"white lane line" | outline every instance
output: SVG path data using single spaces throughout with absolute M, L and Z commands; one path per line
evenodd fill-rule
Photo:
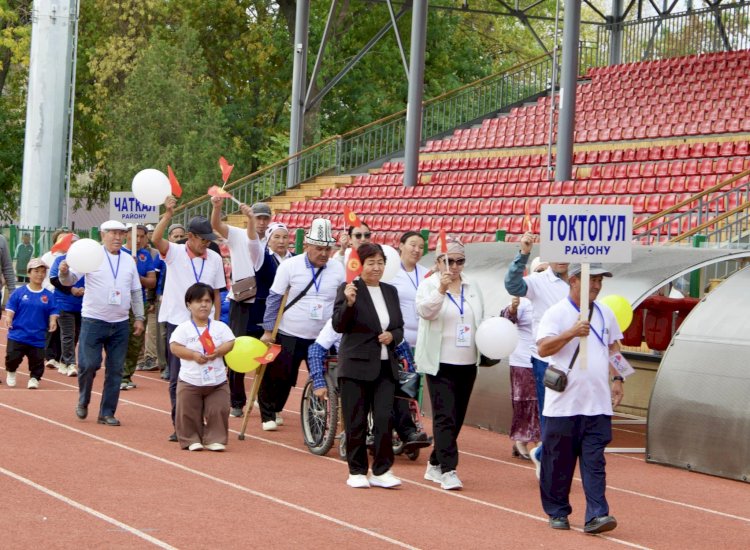
M 176 548 L 140 530 L 65 496 L 24 477 L 8 470 L 4 468 L 0 467 L 0 473 L 5 475 L 37 490 L 70 506 L 111 524 L 160 548 L 167 550 L 176 550 Z
M 418 548 L 370 530 L 296 504 L 205 473 L 150 453 L 80 430 L 48 418 L 5 404 L 0 402 L 0 407 L 25 415 L 92 439 L 153 460 L 197 476 L 251 495 L 334 524 L 343 527 L 353 530 L 399 547 L 413 549 Z

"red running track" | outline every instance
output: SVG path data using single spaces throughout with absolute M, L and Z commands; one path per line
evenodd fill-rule
M 551 531 L 541 507 L 532 464 L 511 458 L 511 444 L 506 436 L 466 427 L 460 437 L 460 475 L 466 489 L 450 493 L 423 479 L 426 452 L 415 463 L 398 456 L 393 470 L 404 482 L 399 490 L 352 490 L 345 485 L 347 469 L 334 450 L 326 457 L 315 457 L 304 447 L 299 426 L 299 389 L 293 390 L 285 415 L 286 423 L 277 433 L 262 432 L 256 412 L 252 416 L 246 441 L 237 441 L 241 419 L 230 419 L 230 441 L 226 453 L 190 453 L 165 440 L 171 431 L 167 385 L 156 373 L 136 374 L 137 389 L 122 393 L 117 415 L 124 425 L 112 428 L 94 422 L 99 395 L 95 395 L 87 421 L 78 420 L 74 413 L 77 396 L 76 380 L 47 369 L 40 390 L 26 390 L 27 368 L 20 367 L 17 388 L 8 388 L 1 368 L 0 405 L 1 446 L 0 453 L 0 548 L 219 548 L 254 547 L 279 548 L 330 545 L 340 548 L 406 547 L 427 549 L 552 547 L 559 549 L 600 548 L 747 548 L 750 537 L 750 494 L 743 483 L 645 463 L 642 455 L 608 454 L 608 500 L 620 526 L 603 537 L 582 534 L 584 501 L 579 480 L 573 484 L 572 532 Z M 615 446 L 643 446 L 642 429 L 616 426 Z M 5 330 L 0 335 L 0 356 L 4 356 Z

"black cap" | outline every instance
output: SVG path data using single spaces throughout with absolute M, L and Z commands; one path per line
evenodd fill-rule
M 187 231 L 206 240 L 213 241 L 217 240 L 218 236 L 213 231 L 210 223 L 206 218 L 199 216 L 191 218 L 188 224 Z

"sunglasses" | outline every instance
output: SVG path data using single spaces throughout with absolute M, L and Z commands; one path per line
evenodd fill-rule
M 364 238 L 369 239 L 371 236 L 371 232 L 366 232 L 364 233 L 353 233 L 352 236 L 358 239 L 360 239 Z
M 465 258 L 460 258 L 458 259 L 448 259 L 448 265 L 451 266 L 455 265 L 459 266 L 463 266 L 465 263 Z

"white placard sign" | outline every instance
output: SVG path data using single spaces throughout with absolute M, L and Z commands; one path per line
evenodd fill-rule
M 572 205 L 544 204 L 541 209 L 540 256 L 546 261 L 588 263 L 598 262 L 603 263 L 630 263 L 632 255 L 632 226 L 633 210 L 631 205 Z
M 127 223 L 139 224 L 154 223 L 158 223 L 159 219 L 159 207 L 146 205 L 137 200 L 132 192 L 110 192 L 110 219 Z

